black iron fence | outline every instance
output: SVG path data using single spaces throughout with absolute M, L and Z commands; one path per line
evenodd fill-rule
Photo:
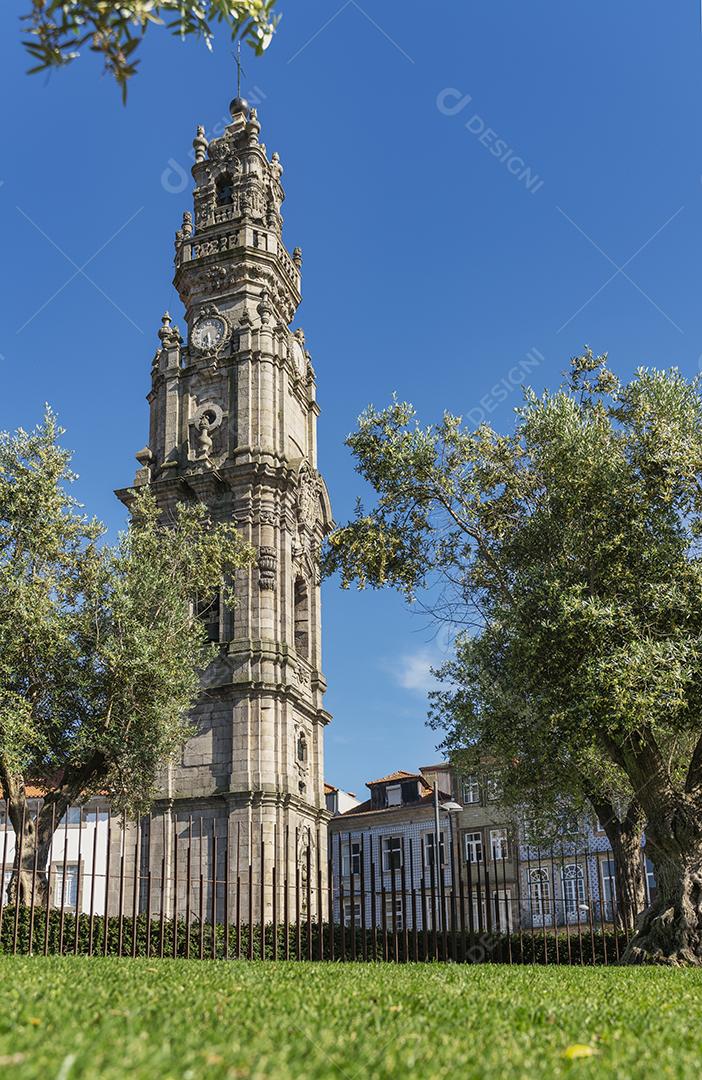
M 300 826 L 277 833 L 200 817 L 145 819 L 125 825 L 113 817 L 106 804 L 72 809 L 57 828 L 49 856 L 43 867 L 35 850 L 28 860 L 24 826 L 16 837 L 5 814 L 4 834 L 0 835 L 3 887 L 0 896 L 0 951 L 7 953 L 65 953 L 126 956 L 371 961 L 428 961 L 587 964 L 613 963 L 619 959 L 632 932 L 621 924 L 608 854 L 570 843 L 544 850 L 508 845 L 468 849 L 457 835 L 434 859 L 434 842 L 364 833 L 346 834 Z

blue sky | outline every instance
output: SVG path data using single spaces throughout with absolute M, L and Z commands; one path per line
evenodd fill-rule
M 700 9 L 696 0 L 664 5 L 649 0 L 512 2 L 449 0 L 431 5 L 405 0 L 282 0 L 283 22 L 265 58 L 245 57 L 245 92 L 258 103 L 264 140 L 285 165 L 287 247 L 302 245 L 304 302 L 299 314 L 318 374 L 320 459 L 339 522 L 349 516 L 361 488 L 343 439 L 369 401 L 382 406 L 394 391 L 414 403 L 427 423 L 447 409 L 509 428 L 521 381 L 553 387 L 569 358 L 587 342 L 625 374 L 641 363 L 698 372 L 702 350 L 702 158 L 699 135 L 702 76 Z M 225 117 L 234 82 L 231 48 L 221 39 L 212 55 L 196 42 L 181 43 L 158 31 L 150 35 L 126 108 L 92 56 L 50 78 L 28 77 L 16 20 L 28 2 L 3 4 L 0 26 L 0 81 L 5 108 L 0 196 L 6 270 L 0 338 L 0 429 L 33 425 L 47 400 L 59 411 L 79 474 L 78 496 L 116 532 L 125 520 L 111 490 L 130 482 L 147 429 L 146 391 L 160 317 L 165 307 L 182 316 L 172 285 L 172 237 L 189 202 L 189 150 L 198 122 L 211 131 Z M 326 704 L 335 717 L 327 738 L 327 778 L 362 794 L 366 779 L 431 761 L 437 737 L 424 726 L 430 666 L 445 655 L 445 639 L 393 594 L 343 592 L 329 582 L 325 587 L 325 671 L 330 684 Z

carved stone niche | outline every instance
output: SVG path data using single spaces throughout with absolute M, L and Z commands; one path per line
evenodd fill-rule
M 305 778 L 309 771 L 310 763 L 310 736 L 300 724 L 296 724 L 294 733 L 295 745 L 295 761 L 298 772 L 301 778 Z
M 198 461 L 208 462 L 212 454 L 213 446 L 212 432 L 221 426 L 224 413 L 219 405 L 206 402 L 199 407 L 189 421 L 191 457 Z
M 277 551 L 275 547 L 263 545 L 259 549 L 258 565 L 259 571 L 259 587 L 263 590 L 275 590 L 276 586 L 277 566 Z

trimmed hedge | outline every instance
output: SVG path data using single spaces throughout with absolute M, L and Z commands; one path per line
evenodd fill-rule
M 306 921 L 286 927 L 278 924 L 276 950 L 272 923 L 264 927 L 263 958 L 401 961 L 446 960 L 462 963 L 575 964 L 590 965 L 616 962 L 627 941 L 610 928 L 591 932 L 589 928 L 553 931 L 526 930 L 509 935 L 485 932 L 434 934 L 432 930 L 393 933 L 379 928 L 372 932 L 334 925 L 332 949 L 329 923 L 323 923 L 321 952 L 319 923 Z M 100 955 L 201 957 L 217 959 L 262 958 L 261 925 L 224 928 L 222 924 L 213 924 L 192 922 L 188 933 L 184 919 L 175 922 L 176 946 L 174 954 L 174 920 L 140 914 L 135 921 L 130 917 L 79 915 L 77 927 L 75 914 L 52 909 L 47 924 L 45 909 L 34 909 L 33 916 L 29 907 L 4 906 L 0 928 L 0 953 L 96 954 Z

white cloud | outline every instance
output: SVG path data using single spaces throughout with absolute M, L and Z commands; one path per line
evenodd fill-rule
M 425 647 L 411 653 L 407 653 L 387 664 L 396 682 L 404 689 L 425 695 L 430 691 L 438 688 L 439 684 L 431 669 L 437 667 L 441 664 L 442 658 L 438 650 L 434 647 Z

